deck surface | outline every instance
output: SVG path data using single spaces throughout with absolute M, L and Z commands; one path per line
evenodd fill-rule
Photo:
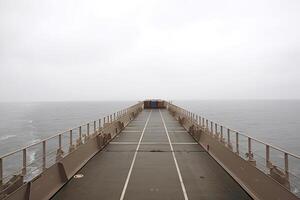
M 79 179 L 72 179 L 51 199 L 56 200 L 76 200 L 107 199 L 112 200 L 157 199 L 166 200 L 187 199 L 210 200 L 234 200 L 251 199 L 248 195 L 202 147 L 194 141 L 194 140 L 166 110 L 145 110 L 134 120 L 102 151 L 92 158 L 78 173 L 85 176 Z

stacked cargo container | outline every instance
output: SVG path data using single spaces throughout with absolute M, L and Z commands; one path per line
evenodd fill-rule
M 144 103 L 144 108 L 147 109 L 161 109 L 166 108 L 165 106 L 165 102 L 162 100 L 145 100 Z

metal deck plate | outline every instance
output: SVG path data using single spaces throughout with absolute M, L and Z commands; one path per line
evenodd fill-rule
M 174 199 L 229 200 L 251 199 L 248 195 L 226 172 L 200 145 L 195 145 L 194 139 L 184 131 L 177 121 L 169 114 L 167 110 L 145 110 L 116 138 L 106 148 L 91 159 L 78 173 L 85 176 L 79 179 L 71 179 L 52 199 L 56 200 L 93 199 L 157 199 Z M 168 132 L 169 136 L 174 152 L 174 156 L 165 129 L 164 122 Z M 141 141 L 140 138 L 149 115 L 150 116 Z M 183 183 L 180 182 L 178 170 L 179 170 Z M 176 159 L 178 166 L 177 170 L 174 160 Z M 139 141 L 140 143 L 138 151 L 136 151 Z M 133 158 L 136 153 L 136 158 L 133 163 Z M 185 189 L 186 193 L 184 196 L 183 185 Z M 132 165 L 131 174 L 129 172 Z M 123 191 L 124 196 L 121 195 Z

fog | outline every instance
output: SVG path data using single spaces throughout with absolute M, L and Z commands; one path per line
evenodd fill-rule
M 138 100 L 148 98 L 179 99 L 295 99 L 300 98 L 300 0 L 280 1 L 276 0 L 226 1 L 219 0 L 205 1 L 162 1 L 137 1 L 55 0 L 0 0 L 0 101 L 88 101 L 111 100 Z

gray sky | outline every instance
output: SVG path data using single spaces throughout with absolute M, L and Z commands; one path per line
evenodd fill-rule
M 148 98 L 181 99 L 231 99 L 264 98 L 300 98 L 300 0 L 257 0 L 245 1 L 237 0 L 185 1 L 166 1 L 162 0 L 152 1 L 132 1 L 62 0 L 0 0 L 0 101 L 91 100 L 134 100 Z

